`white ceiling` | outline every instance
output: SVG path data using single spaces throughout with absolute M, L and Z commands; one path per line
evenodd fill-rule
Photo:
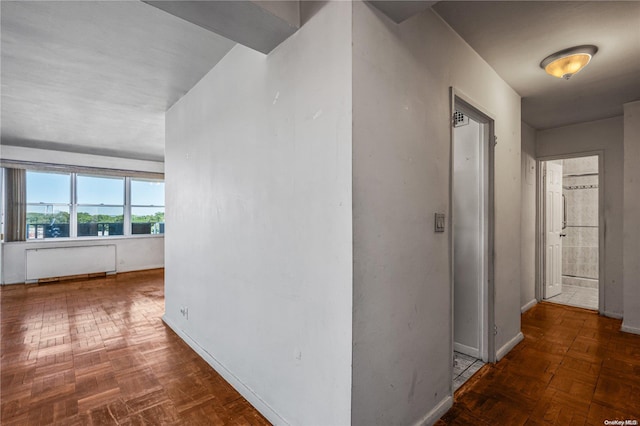
M 79 152 L 162 161 L 164 157 L 164 112 L 198 82 L 235 44 L 231 41 L 144 3 L 136 1 L 2 1 L 1 6 L 1 144 Z
M 560 1 L 442 1 L 432 7 L 475 51 L 486 60 L 507 83 L 522 96 L 522 119 L 535 128 L 544 129 L 603 118 L 622 115 L 622 104 L 640 99 L 640 1 L 592 1 L 582 2 Z M 549 76 L 538 66 L 542 59 L 555 52 L 569 47 L 593 43 L 600 49 L 587 67 L 567 81 Z
M 138 159 L 164 160 L 164 113 L 233 47 L 233 42 L 140 1 L 1 1 L 1 144 L 108 155 Z M 593 1 L 585 2 L 543 1 L 536 2 L 517 1 L 444 1 L 432 6 L 522 97 L 522 116 L 524 121 L 540 129 L 620 115 L 623 103 L 640 99 L 640 1 Z M 579 44 L 596 44 L 600 49 L 588 67 L 567 82 L 547 75 L 539 68 L 540 60 L 555 51 Z

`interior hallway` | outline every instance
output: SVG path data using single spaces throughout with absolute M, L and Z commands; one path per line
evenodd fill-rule
M 562 424 L 602 426 L 605 420 L 640 420 L 640 336 L 621 332 L 621 321 L 600 316 L 592 311 L 542 302 L 522 315 L 522 330 L 526 338 L 496 365 L 487 364 L 456 393 L 454 405 L 436 425 L 458 424 L 477 425 L 499 424 L 510 425 Z
M 163 269 L 146 272 L 127 273 L 107 278 L 40 285 L 0 286 L 1 308 L 1 409 L 0 422 L 3 426 L 60 424 L 69 425 L 145 424 L 172 424 L 209 425 L 240 424 L 263 425 L 269 423 L 204 361 L 161 321 L 164 310 L 164 286 Z

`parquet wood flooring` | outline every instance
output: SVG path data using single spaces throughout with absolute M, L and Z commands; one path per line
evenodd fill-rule
M 606 420 L 628 420 L 640 422 L 640 336 L 621 332 L 621 321 L 603 317 L 592 311 L 547 303 L 540 303 L 522 315 L 522 329 L 525 339 L 498 363 L 485 366 L 456 392 L 453 406 L 435 425 L 537 425 L 550 424 L 602 426 Z
M 255 409 L 174 333 L 161 320 L 164 310 L 163 270 L 121 274 L 104 278 L 42 285 L 3 286 L 0 291 L 1 306 L 0 421 L 2 425 L 171 425 L 265 425 L 270 424 Z

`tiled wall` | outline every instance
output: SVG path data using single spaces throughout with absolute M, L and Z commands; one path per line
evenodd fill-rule
M 563 240 L 563 284 L 597 288 L 598 280 L 598 176 L 593 174 L 598 172 L 598 157 L 588 157 L 563 160 L 563 194 L 566 198 L 567 214 L 567 226 L 564 232 L 567 236 Z

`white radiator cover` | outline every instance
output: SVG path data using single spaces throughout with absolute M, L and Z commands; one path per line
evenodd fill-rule
M 26 280 L 30 281 L 42 279 L 93 273 L 116 272 L 116 245 L 95 245 L 93 246 L 84 246 L 29 249 L 25 251 L 26 261 Z

